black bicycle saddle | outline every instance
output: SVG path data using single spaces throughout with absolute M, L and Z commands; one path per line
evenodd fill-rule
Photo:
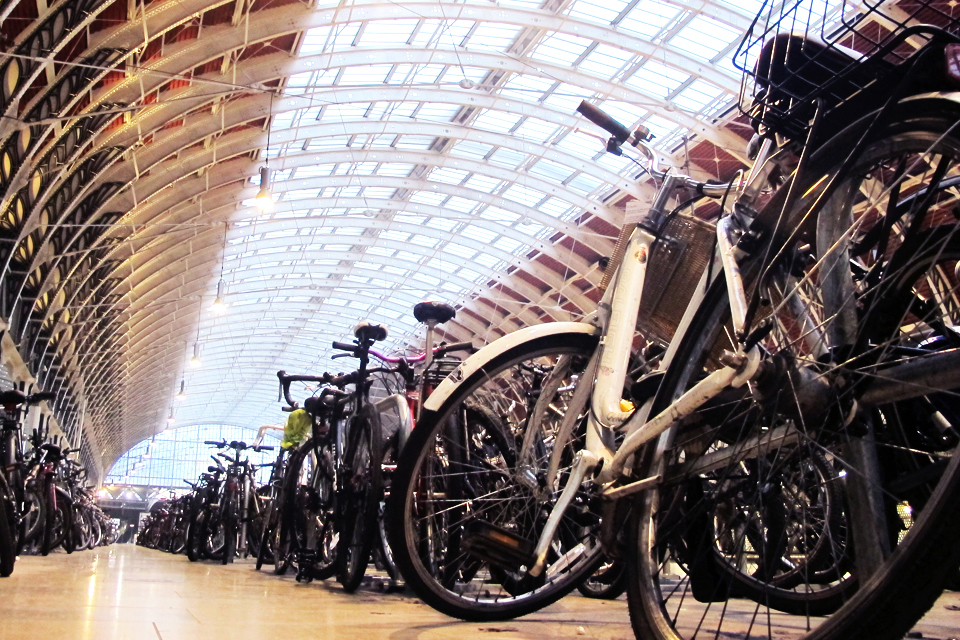
M 455 317 L 455 309 L 449 305 L 441 302 L 425 301 L 416 304 L 414 308 L 414 315 L 417 321 L 423 323 L 433 321 L 438 324 L 444 323 Z

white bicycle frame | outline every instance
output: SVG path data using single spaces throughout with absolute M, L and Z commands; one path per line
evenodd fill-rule
M 556 434 L 556 442 L 566 442 L 589 401 L 590 407 L 584 448 L 576 454 L 570 474 L 542 532 L 536 548 L 536 562 L 528 571 L 535 577 L 544 571 L 547 554 L 564 512 L 586 479 L 602 485 L 604 498 L 615 499 L 653 486 L 659 478 L 646 478 L 621 486 L 615 486 L 635 452 L 726 388 L 743 386 L 756 373 L 761 358 L 758 347 L 726 354 L 724 366 L 700 381 L 654 418 L 647 419 L 652 401 L 634 411 L 624 411 L 620 405 L 641 303 L 647 264 L 655 237 L 649 229 L 658 227 L 670 198 L 679 186 L 694 187 L 722 196 L 728 185 L 702 185 L 687 177 L 659 174 L 664 179 L 650 210 L 629 237 L 623 259 L 591 320 L 591 331 L 599 330 L 600 342 L 580 380 L 594 380 L 593 385 L 579 383 Z M 735 245 L 746 226 L 735 214 L 724 213 L 716 227 L 719 254 L 712 267 L 713 273 L 724 272 L 735 331 L 742 336 L 747 315 L 747 300 L 737 261 L 740 255 Z M 517 479 L 536 491 L 549 492 L 558 477 L 563 447 L 554 446 L 544 489 L 540 489 L 534 475 L 526 472 L 532 460 L 533 443 L 536 429 L 528 429 L 520 450 Z M 470 358 L 434 392 L 424 407 L 436 411 L 458 383 L 506 347 L 495 341 Z M 558 387 L 569 368 L 569 356 L 562 356 L 543 382 L 539 399 L 528 417 L 527 425 L 538 425 L 554 395 L 550 387 Z M 736 195 L 742 199 L 751 198 L 768 175 L 773 148 L 769 141 L 764 144 L 753 168 Z M 667 367 L 706 291 L 707 269 L 659 367 Z M 623 431 L 627 436 L 617 450 L 610 447 L 613 431 Z M 583 552 L 575 548 L 567 554 Z

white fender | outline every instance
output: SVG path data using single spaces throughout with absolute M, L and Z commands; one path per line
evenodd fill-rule
M 556 322 L 527 327 L 506 335 L 485 346 L 462 362 L 430 395 L 422 407 L 426 410 L 437 411 L 461 382 L 468 379 L 477 371 L 499 356 L 520 345 L 530 341 L 550 336 L 567 334 L 578 335 L 600 335 L 600 329 L 592 324 L 577 322 Z

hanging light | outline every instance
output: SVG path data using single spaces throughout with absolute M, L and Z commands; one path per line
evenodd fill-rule
M 167 419 L 167 423 L 172 425 L 175 421 L 174 412 L 172 407 L 170 411 L 169 415 Z
M 193 367 L 199 367 L 201 363 L 200 356 L 200 352 L 199 343 L 195 341 L 194 347 L 193 356 L 190 361 L 190 365 Z
M 269 179 L 269 169 L 266 167 L 260 167 L 260 189 L 255 198 L 255 205 L 262 211 L 268 211 L 272 209 L 273 203 L 272 195 L 269 188 L 270 184 Z
M 175 396 L 178 401 L 186 400 L 185 387 L 185 382 L 182 378 L 179 391 L 177 395 Z M 150 446 L 154 446 L 154 442 L 152 441 Z
M 216 313 L 222 313 L 226 310 L 226 306 L 223 300 L 223 288 L 224 282 L 221 277 L 218 283 L 217 289 L 217 293 L 216 298 L 212 306 L 213 311 Z

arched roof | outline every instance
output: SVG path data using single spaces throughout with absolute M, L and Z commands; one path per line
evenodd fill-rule
M 290 0 L 62 1 L 49 4 L 23 0 L 7 3 L 1 13 L 4 48 L 0 129 L 0 247 L 4 261 L 1 314 L 40 385 L 60 392 L 55 411 L 85 445 L 84 458 L 96 475 L 134 444 L 165 428 L 172 411 L 177 424 L 224 423 L 255 426 L 280 420 L 274 372 L 339 370 L 349 363 L 330 360 L 330 341 L 347 339 L 359 320 L 385 323 L 392 331 L 384 349 L 401 350 L 421 340 L 411 309 L 423 299 L 443 300 L 458 307 L 458 317 L 443 328 L 446 338 L 481 343 L 530 323 L 580 318 L 598 300 L 598 258 L 609 253 L 628 198 L 648 198 L 651 189 L 630 161 L 603 154 L 603 132 L 574 113 L 579 100 L 588 99 L 629 125 L 648 126 L 666 160 L 705 177 L 727 177 L 741 166 L 748 129 L 738 119 L 739 76 L 729 60 L 760 3 L 694 0 L 474 0 L 299 2 Z M 274 207 L 265 213 L 252 206 L 261 166 L 268 166 Z M 228 309 L 219 316 L 210 308 L 219 291 Z M 174 401 L 182 379 L 188 399 Z M 202 365 L 188 366 L 196 348 Z

